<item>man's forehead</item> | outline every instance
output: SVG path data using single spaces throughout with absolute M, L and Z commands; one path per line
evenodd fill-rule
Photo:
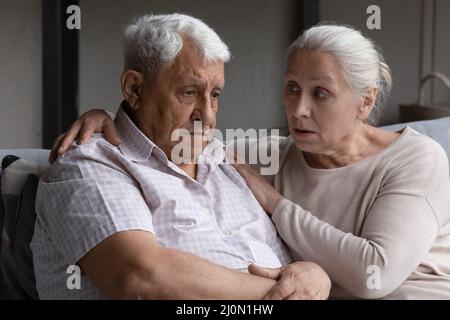
M 191 82 L 200 84 L 205 82 L 207 79 L 212 80 L 219 82 L 224 82 L 223 76 L 218 74 L 216 75 L 208 76 L 208 75 L 201 72 L 198 72 L 198 70 L 189 70 L 192 72 L 188 73 L 187 73 L 182 76 L 183 80 Z
M 198 60 L 194 60 L 184 59 L 181 55 L 176 58 L 174 62 L 165 72 L 169 75 L 176 78 L 185 81 L 199 82 L 198 83 L 206 81 L 207 79 L 211 81 L 220 82 L 223 86 L 224 78 L 224 62 L 213 62 L 209 63 L 205 62 L 202 56 L 199 57 L 202 58 Z

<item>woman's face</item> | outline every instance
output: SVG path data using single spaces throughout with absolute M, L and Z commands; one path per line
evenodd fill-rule
M 359 103 L 354 97 L 350 88 L 343 77 L 341 69 L 335 58 L 327 53 L 319 53 L 301 49 L 293 53 L 288 62 L 285 78 L 284 100 L 290 132 L 297 147 L 303 151 L 314 154 L 330 155 L 335 152 L 339 152 L 339 148 L 351 140 L 357 126 L 361 123 Z

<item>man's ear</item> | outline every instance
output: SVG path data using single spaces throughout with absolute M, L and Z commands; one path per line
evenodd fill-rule
M 362 96 L 362 101 L 360 107 L 359 117 L 362 121 L 363 120 L 367 119 L 375 105 L 376 100 L 377 96 L 378 90 L 376 86 L 370 86 L 366 91 L 363 97 Z
M 127 70 L 123 72 L 121 79 L 121 85 L 122 93 L 125 99 L 133 110 L 139 109 L 140 96 L 144 82 L 143 74 L 134 70 Z

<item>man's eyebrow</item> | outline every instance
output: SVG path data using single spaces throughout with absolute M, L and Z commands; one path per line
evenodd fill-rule
M 215 89 L 223 90 L 225 86 L 225 83 L 220 83 L 214 86 Z
M 186 79 L 183 79 L 183 82 L 187 82 L 196 84 L 201 85 L 199 84 L 204 84 L 205 81 L 197 77 L 191 75 L 184 78 Z
M 191 75 L 185 78 L 183 82 L 184 82 L 183 86 L 195 85 L 200 86 L 204 86 L 206 83 L 206 81 L 195 76 Z M 223 83 L 219 83 L 214 86 L 214 90 L 215 89 L 223 90 L 225 85 L 224 81 Z

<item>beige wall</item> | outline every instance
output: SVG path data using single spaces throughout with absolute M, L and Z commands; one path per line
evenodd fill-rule
M 299 15 L 298 0 L 256 0 L 242 1 L 238 0 L 222 1 L 199 0 L 193 1 L 173 0 L 169 1 L 159 0 L 136 0 L 120 1 L 98 0 L 81 0 L 82 20 L 82 28 L 80 38 L 80 109 L 81 113 L 92 106 L 107 106 L 109 110 L 114 111 L 121 100 L 119 80 L 123 65 L 121 41 L 124 26 L 131 21 L 133 16 L 151 12 L 156 13 L 180 12 L 190 14 L 201 19 L 214 28 L 230 47 L 233 55 L 231 62 L 226 66 L 226 84 L 224 93 L 221 98 L 218 120 L 218 128 L 270 128 L 284 126 L 284 112 L 282 106 L 282 78 L 285 50 L 290 42 L 297 34 L 299 26 L 297 20 Z
M 41 31 L 41 0 L 1 0 L 0 9 L 0 148 L 17 148 L 40 147 L 42 138 L 41 120 L 42 116 L 42 78 Z
M 320 0 L 320 21 L 333 21 L 350 25 L 360 30 L 366 35 L 375 41 L 382 49 L 386 59 L 393 72 L 394 86 L 381 123 L 385 124 L 398 122 L 398 108 L 399 104 L 415 103 L 418 99 L 418 94 L 420 79 L 433 69 L 443 71 L 450 77 L 450 2 L 446 0 L 397 0 L 393 1 L 383 0 L 344 0 L 340 1 L 328 0 Z M 381 30 L 368 30 L 366 26 L 367 17 L 366 10 L 368 5 L 377 4 L 381 10 Z M 449 91 L 434 85 L 435 98 L 450 100 Z
M 446 0 L 436 0 L 436 6 L 435 10 L 436 20 L 436 33 L 435 40 L 436 44 L 434 53 L 435 57 L 434 64 L 435 64 L 434 69 L 443 73 L 450 79 L 450 1 Z M 433 97 L 436 102 L 446 101 L 450 102 L 450 90 L 446 89 L 441 83 L 434 83 L 434 93 Z
M 382 123 L 392 123 L 398 121 L 398 104 L 403 103 L 410 103 L 416 101 L 420 76 L 421 50 L 421 0 L 374 1 L 370 0 L 346 0 L 342 1 L 320 0 L 320 17 L 322 21 L 333 21 L 348 24 L 360 30 L 367 36 L 374 40 L 378 46 L 382 48 L 385 58 L 393 73 L 394 84 L 391 96 L 385 109 Z M 368 30 L 366 24 L 367 17 L 366 10 L 370 4 L 378 4 L 381 10 L 381 30 Z
M 285 49 L 298 33 L 299 24 L 298 17 L 300 8 L 297 0 L 283 0 L 218 1 L 198 0 L 192 2 L 177 0 L 138 0 L 120 1 L 98 0 L 80 0 L 82 12 L 82 29 L 80 35 L 80 108 L 82 112 L 92 106 L 108 106 L 110 110 L 115 110 L 121 98 L 119 80 L 122 67 L 121 39 L 123 28 L 134 16 L 149 12 L 184 12 L 201 18 L 213 27 L 231 47 L 233 58 L 226 70 L 227 83 L 219 114 L 219 128 L 255 127 L 268 128 L 285 126 L 282 102 L 282 77 Z M 425 73 L 433 69 L 441 71 L 450 76 L 450 2 L 446 0 L 398 0 L 394 1 L 348 0 L 320 0 L 321 20 L 331 20 L 352 25 L 362 30 L 382 47 L 394 74 L 394 87 L 383 123 L 398 122 L 398 104 L 417 101 L 419 80 Z M 41 0 L 1 0 L 0 27 L 0 148 L 15 148 L 40 147 L 42 138 L 42 95 Z M 382 30 L 367 30 L 365 9 L 371 4 L 378 4 L 382 10 Z M 450 92 L 435 82 L 430 97 L 437 101 L 450 100 Z M 433 48 L 427 45 L 434 42 Z

